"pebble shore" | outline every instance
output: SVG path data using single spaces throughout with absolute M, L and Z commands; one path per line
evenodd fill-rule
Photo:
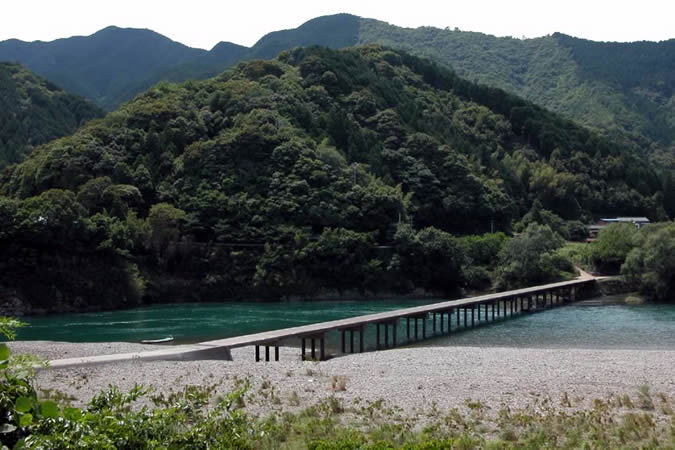
M 255 362 L 253 347 L 232 350 L 232 361 L 209 360 L 183 361 L 128 362 L 67 369 L 45 369 L 38 372 L 38 387 L 52 392 L 57 391 L 72 399 L 73 405 L 83 405 L 94 395 L 112 383 L 125 391 L 137 384 L 152 386 L 156 393 L 176 392 L 189 385 L 210 385 L 221 383 L 215 395 L 229 393 L 240 379 L 249 379 L 251 398 L 265 389 L 273 389 L 274 395 L 258 395 L 258 400 L 247 402 L 250 413 L 264 415 L 275 410 L 295 410 L 312 405 L 329 397 L 336 397 L 346 404 L 383 401 L 412 415 L 434 408 L 443 409 L 462 408 L 468 400 L 479 401 L 491 409 L 532 407 L 547 399 L 558 404 L 563 396 L 570 399 L 575 408 L 591 407 L 594 399 L 606 399 L 612 395 L 633 394 L 646 384 L 652 392 L 675 398 L 675 350 L 619 350 L 440 347 L 403 348 L 343 356 L 320 362 L 303 362 L 299 360 L 299 349 L 283 347 L 280 362 Z M 67 343 L 35 341 L 10 343 L 13 352 L 35 354 L 47 359 L 142 351 L 160 347 L 126 343 Z

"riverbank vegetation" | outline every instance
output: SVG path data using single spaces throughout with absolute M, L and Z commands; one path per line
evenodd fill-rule
M 621 268 L 621 272 L 629 283 L 635 287 L 648 298 L 666 301 L 675 301 L 675 223 L 662 223 L 646 227 L 635 234 L 632 241 L 633 247 L 627 255 Z
M 474 84 L 429 61 L 376 45 L 336 51 L 313 47 L 285 52 L 277 60 L 245 62 L 213 79 L 177 85 L 162 83 L 104 118 L 84 126 L 75 134 L 38 148 L 23 163 L 8 168 L 0 174 L 1 244 L 5 256 L 1 262 L 0 296 L 13 298 L 29 311 L 65 311 L 131 306 L 144 301 L 255 299 L 312 296 L 338 291 L 409 293 L 417 289 L 448 296 L 463 288 L 482 288 L 494 281 L 506 237 L 487 235 L 483 252 L 481 239 L 460 236 L 526 230 L 536 221 L 567 237 L 578 236 L 579 221 L 587 221 L 597 211 L 663 216 L 662 181 L 643 156 L 503 91 Z M 524 267 L 516 265 L 501 275 L 508 285 L 531 282 L 568 268 L 549 249 L 543 269 L 531 277 L 515 273 Z
M 542 284 L 552 280 L 573 278 L 576 274 L 576 270 L 570 261 L 558 251 L 564 244 L 563 238 L 548 226 L 534 222 L 530 224 L 524 232 L 511 239 L 500 254 L 497 276 L 498 286 L 503 289 L 515 288 L 527 285 Z
M 648 225 L 638 229 L 633 224 L 613 224 L 602 230 L 595 241 L 588 244 L 582 243 L 568 243 L 558 252 L 563 256 L 577 265 L 587 270 L 610 275 L 621 275 L 630 288 L 640 291 L 647 299 L 671 302 L 675 300 L 675 222 L 662 222 Z

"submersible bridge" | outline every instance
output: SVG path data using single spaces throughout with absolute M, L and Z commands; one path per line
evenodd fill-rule
M 370 349 L 381 350 L 440 336 L 446 336 L 458 331 L 556 307 L 587 298 L 593 291 L 596 279 L 583 271 L 581 276 L 574 280 L 436 303 L 415 307 L 295 327 L 192 344 L 172 346 L 157 350 L 54 360 L 49 363 L 50 368 L 75 367 L 126 361 L 230 359 L 230 349 L 242 347 L 255 347 L 255 361 L 279 360 L 279 347 L 283 345 L 300 346 L 300 359 L 323 360 L 330 356 L 366 351 Z M 328 333 L 338 333 L 340 348 L 329 355 L 325 346 Z M 402 327 L 406 336 L 399 336 Z M 366 342 L 374 337 L 374 342 Z

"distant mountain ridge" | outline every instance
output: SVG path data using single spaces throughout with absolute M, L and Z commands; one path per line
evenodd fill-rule
M 112 109 L 163 79 L 174 82 L 212 77 L 241 60 L 274 58 L 279 52 L 293 47 L 315 45 L 338 48 L 360 44 L 375 43 L 401 49 L 437 60 L 452 67 L 460 76 L 509 91 L 619 140 L 644 149 L 660 158 L 660 165 L 674 165 L 675 156 L 675 40 L 658 42 L 610 43 L 588 41 L 558 33 L 540 38 L 522 40 L 479 33 L 428 27 L 409 29 L 347 14 L 315 18 L 297 28 L 269 33 L 250 48 L 222 41 L 209 51 L 191 48 L 148 30 L 124 29 L 109 27 L 88 37 L 76 37 L 47 42 L 0 41 L 0 60 L 20 61 L 32 70 L 71 91 L 89 97 L 105 108 Z
M 103 107 L 111 108 L 117 105 L 130 85 L 146 78 L 151 74 L 164 72 L 178 65 L 191 62 L 208 53 L 204 50 L 191 48 L 171 40 L 150 30 L 132 29 L 123 29 L 112 26 L 101 30 L 90 36 L 80 36 L 56 40 L 51 42 L 27 42 L 12 40 L 0 43 L 0 60 L 19 62 L 38 74 L 45 77 L 67 90 L 90 98 Z

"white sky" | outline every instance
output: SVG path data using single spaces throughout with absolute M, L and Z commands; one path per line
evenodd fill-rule
M 76 35 L 89 35 L 109 25 L 124 27 L 148 28 L 189 46 L 209 49 L 222 40 L 249 46 L 270 31 L 293 28 L 314 17 L 342 12 L 385 21 L 400 26 L 413 27 L 428 25 L 443 28 L 447 26 L 467 31 L 477 31 L 500 36 L 537 37 L 558 31 L 587 39 L 608 41 L 663 40 L 675 38 L 675 3 L 671 0 L 448 0 L 379 1 L 359 0 L 281 0 L 271 1 L 191 0 L 187 1 L 165 0 L 3 0 L 0 9 L 0 39 L 49 40 Z

